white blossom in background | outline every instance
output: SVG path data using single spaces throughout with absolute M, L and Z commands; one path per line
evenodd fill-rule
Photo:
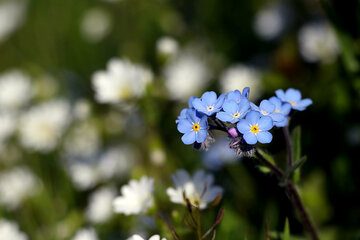
M 145 93 L 146 87 L 153 79 L 153 75 L 151 71 L 139 65 L 129 62 L 131 61 L 115 58 L 108 62 L 106 71 L 98 71 L 93 74 L 92 79 L 92 83 L 96 94 L 95 97 L 98 102 L 103 103 L 114 103 L 112 104 L 122 103 L 127 100 L 141 97 Z
M 203 170 L 199 170 L 195 172 L 194 176 L 191 178 L 186 170 L 180 169 L 176 173 L 172 175 L 172 179 L 175 186 L 175 188 L 168 188 L 167 193 L 170 198 L 171 202 L 176 203 L 187 205 L 183 195 L 185 191 L 185 195 L 192 205 L 199 207 L 201 209 L 205 209 L 209 203 L 213 202 L 217 196 L 222 196 L 223 190 L 221 187 L 214 185 L 214 178 L 212 174 L 206 174 Z
M 100 157 L 98 164 L 98 170 L 101 177 L 106 180 L 115 177 L 123 177 L 128 175 L 129 171 L 136 161 L 137 156 L 135 150 L 132 146 L 128 145 L 122 145 L 117 147 L 112 147 L 106 150 Z
M 14 209 L 18 207 L 22 202 L 26 198 L 32 195 L 37 191 L 39 187 L 39 183 L 37 178 L 31 170 L 25 167 L 17 167 L 11 170 L 0 172 L 0 204 L 4 206 L 8 209 Z
M 121 213 L 127 215 L 138 214 L 142 214 L 146 213 L 148 209 L 152 207 L 154 203 L 153 194 L 154 184 L 154 180 L 145 176 L 138 181 L 136 180 L 130 180 L 129 184 L 122 186 L 121 191 L 121 196 L 116 197 L 113 202 L 114 211 L 117 213 Z
M 0 145 L 10 137 L 13 133 L 16 127 L 16 121 L 15 117 L 11 114 L 6 112 L 0 112 Z
M 256 15 L 254 20 L 253 27 L 256 34 L 260 37 L 265 40 L 271 40 L 277 38 L 284 30 L 287 21 L 289 21 L 289 18 L 286 18 L 285 11 L 286 9 L 280 5 L 272 5 L 260 10 Z
M 33 94 L 31 82 L 30 77 L 20 70 L 14 69 L 15 70 L 10 70 L 0 75 L 0 109 L 7 110 L 15 110 L 27 104 L 30 100 Z
M 90 102 L 86 99 L 79 99 L 81 100 L 77 100 L 74 106 L 73 113 L 75 119 L 83 120 L 89 117 L 91 113 L 91 106 Z
M 333 62 L 336 58 L 340 51 L 339 45 L 335 35 L 332 29 L 328 23 L 324 22 L 314 22 L 306 25 L 301 28 L 298 35 L 299 49 L 300 53 L 304 60 L 311 63 L 318 62 L 329 63 Z
M 97 234 L 93 228 L 83 228 L 79 230 L 78 230 L 74 237 L 70 240 L 98 240 L 98 238 Z
M 80 190 L 87 190 L 95 186 L 100 181 L 100 177 L 96 166 L 92 164 L 80 163 L 69 164 L 71 165 L 68 168 L 68 172 L 71 179 L 75 187 Z
M 263 90 L 261 84 L 261 75 L 259 71 L 254 68 L 242 64 L 239 64 L 228 67 L 221 75 L 220 80 L 220 86 L 223 93 L 231 91 L 238 90 L 242 91 L 242 89 L 246 87 L 250 87 L 250 91 L 249 100 L 253 101 L 257 100 L 261 95 Z
M 137 234 L 134 235 L 127 239 L 128 240 L 145 240 L 147 239 L 145 239 L 139 235 Z M 162 238 L 158 235 L 154 235 L 147 240 L 150 240 L 166 240 L 166 238 Z
M 108 12 L 100 8 L 92 8 L 88 10 L 87 10 L 84 15 L 81 24 L 81 29 L 82 33 L 86 40 L 90 42 L 94 42 L 95 43 L 100 41 L 106 37 L 109 33 L 111 29 L 112 25 L 112 22 Z
M 93 223 L 101 223 L 106 221 L 111 217 L 113 212 L 112 203 L 116 196 L 116 191 L 114 187 L 110 187 L 106 186 L 101 188 L 97 190 L 91 194 L 89 199 L 89 203 L 86 209 L 85 215 L 88 220 Z
M 31 150 L 43 152 L 48 152 L 53 150 L 56 146 L 64 131 L 68 125 L 71 119 L 70 112 L 70 106 L 68 102 L 64 100 L 53 100 L 33 107 L 22 115 L 20 121 L 20 125 L 19 129 L 20 135 L 20 139 L 23 146 Z
M 79 123 L 74 126 L 66 137 L 64 144 L 64 150 L 65 154 L 70 158 L 88 158 L 92 157 L 96 155 L 100 149 L 101 143 L 100 134 L 95 123 L 90 121 L 84 121 Z
M 168 92 L 169 98 L 176 100 L 187 101 L 190 96 L 196 95 L 205 88 L 211 76 L 210 73 L 203 60 L 193 55 L 186 53 L 187 54 L 182 54 L 172 59 L 165 67 L 164 72 L 165 82 L 165 86 Z
M 0 240 L 28 240 L 28 238 L 26 234 L 20 231 L 18 224 L 14 222 L 4 219 L 0 219 Z
M 1 43 L 6 40 L 9 36 L 11 34 L 17 29 L 22 22 L 26 8 L 26 1 L 24 0 L 3 0 L 5 1 L 0 1 L 0 43 Z
M 158 39 L 156 45 L 157 51 L 160 55 L 171 56 L 175 55 L 177 54 L 179 49 L 178 42 L 174 39 L 170 37 L 166 36 L 164 37 L 160 37 L 162 38 Z

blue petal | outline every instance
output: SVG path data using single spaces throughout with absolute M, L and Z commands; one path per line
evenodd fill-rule
M 223 94 L 221 94 L 217 100 L 214 106 L 216 110 L 217 109 L 220 110 L 223 104 L 225 99 L 225 95 Z
M 234 90 L 236 91 L 232 91 L 228 93 L 227 94 L 226 96 L 227 100 L 233 100 L 237 102 L 240 101 L 241 97 L 241 94 L 239 90 Z
M 193 96 L 191 97 L 190 97 L 188 102 L 189 108 L 193 108 L 193 103 L 192 105 L 193 100 L 197 99 L 198 98 Z
M 288 118 L 284 117 L 286 118 L 282 121 L 278 122 L 274 122 L 274 125 L 277 127 L 282 127 L 286 126 L 288 122 Z
M 240 133 L 244 134 L 250 131 L 251 126 L 250 126 L 249 122 L 245 119 L 241 119 L 237 124 L 237 129 L 238 129 Z
M 196 134 L 196 141 L 199 143 L 201 143 L 205 141 L 207 137 L 207 130 L 199 130 Z
M 216 114 L 216 118 L 217 118 L 222 121 L 227 122 L 231 122 L 233 119 L 233 117 L 231 113 L 227 112 L 219 112 Z
M 250 88 L 249 87 L 245 87 L 242 92 L 242 97 L 248 99 L 250 92 Z
M 202 95 L 201 99 L 204 104 L 205 105 L 207 106 L 214 105 L 217 99 L 217 96 L 215 92 L 213 91 L 209 91 L 211 92 L 206 92 Z
M 238 109 L 238 104 L 233 100 L 226 100 L 223 105 L 223 110 L 232 114 L 236 113 Z
M 203 116 L 200 121 L 199 126 L 200 124 L 200 129 L 203 129 L 207 130 L 208 126 L 207 117 L 205 116 Z
M 279 89 L 275 91 L 276 96 L 280 98 L 282 101 L 286 101 L 285 94 L 283 90 L 281 89 Z
M 194 99 L 192 103 L 193 107 L 200 112 L 205 113 L 207 112 L 207 109 L 203 102 L 198 98 L 196 99 Z
M 259 119 L 258 123 L 259 129 L 263 131 L 266 130 L 264 131 L 270 130 L 273 126 L 273 122 L 271 118 L 272 117 L 267 116 L 263 116 Z
M 273 104 L 268 100 L 262 100 L 260 104 L 260 108 L 263 112 L 264 111 L 268 113 L 271 113 L 275 111 L 275 105 Z
M 291 101 L 296 102 L 300 100 L 301 98 L 301 92 L 298 90 L 291 88 L 290 88 L 286 90 L 285 97 L 287 101 Z
M 257 139 L 254 133 L 250 132 L 248 132 L 243 135 L 243 136 L 245 140 L 247 143 L 248 144 L 256 144 L 257 140 Z
M 270 143 L 272 140 L 272 134 L 266 131 L 262 131 L 256 134 L 258 135 L 256 136 L 258 141 L 261 143 Z
M 246 116 L 246 120 L 252 125 L 253 125 L 257 124 L 260 117 L 260 113 L 255 111 L 250 111 Z
M 312 104 L 312 100 L 308 98 L 306 99 L 304 99 L 297 103 L 297 105 L 293 107 L 294 109 L 299 110 L 301 111 L 307 109 L 305 108 Z
M 259 111 L 260 111 L 260 108 L 254 104 L 255 103 L 250 102 L 250 106 L 252 110 Z
M 196 123 L 200 121 L 200 119 L 197 115 L 197 114 L 196 110 L 192 109 L 188 109 L 187 113 L 186 111 L 186 116 L 188 120 L 192 123 Z
M 272 119 L 273 121 L 278 122 L 285 120 L 283 119 L 286 118 L 283 114 L 279 113 L 273 113 L 269 115 Z
M 269 101 L 273 104 L 275 105 L 275 110 L 276 110 L 280 111 L 282 104 L 282 102 L 280 98 L 274 96 L 270 98 L 269 97 Z
M 250 108 L 250 102 L 246 99 L 242 99 L 239 104 L 238 106 L 238 110 L 241 115 L 245 115 Z
M 292 108 L 291 104 L 287 103 L 285 103 L 281 106 L 280 113 L 286 116 L 289 114 Z
M 183 143 L 188 145 L 194 143 L 196 138 L 196 133 L 193 131 L 186 133 L 182 136 L 181 141 L 182 139 Z
M 185 133 L 191 131 L 192 129 L 193 124 L 188 121 L 190 120 L 186 119 L 181 119 L 183 120 L 180 120 L 177 126 L 178 131 L 182 133 Z

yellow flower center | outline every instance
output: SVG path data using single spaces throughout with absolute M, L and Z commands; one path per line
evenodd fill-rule
M 280 113 L 280 111 L 279 110 L 275 110 L 274 113 Z
M 192 127 L 195 132 L 196 130 L 196 132 L 200 130 L 200 125 L 197 123 L 193 124 L 193 127 Z
M 251 132 L 255 133 L 255 134 L 259 132 L 259 127 L 257 125 L 253 125 L 250 130 L 251 130 Z
M 240 113 L 236 112 L 238 113 L 234 113 L 233 116 L 233 118 L 239 118 L 240 117 Z
M 288 102 L 293 106 L 297 105 L 296 104 L 296 103 L 292 101 Z

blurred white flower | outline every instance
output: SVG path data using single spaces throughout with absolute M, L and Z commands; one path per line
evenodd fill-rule
M 96 100 L 101 103 L 121 103 L 129 99 L 141 97 L 145 92 L 147 84 L 151 82 L 153 77 L 152 72 L 145 68 L 141 66 L 122 59 L 114 58 L 108 62 L 106 71 L 98 71 L 93 74 L 92 78 L 92 82 L 94 89 L 96 93 Z
M 103 187 L 91 194 L 89 199 L 89 203 L 86 209 L 86 218 L 90 221 L 94 223 L 101 223 L 107 221 L 111 216 L 113 212 L 112 203 L 114 199 L 116 196 L 116 192 L 115 188 L 111 187 Z
M 210 73 L 206 66 L 204 65 L 203 60 L 201 60 L 197 57 L 188 53 L 182 54 L 171 60 L 164 70 L 165 80 L 165 85 L 168 91 L 168 94 L 171 99 L 187 101 L 190 96 L 196 95 L 203 89 L 204 89 L 210 78 Z
M 121 145 L 123 146 L 114 147 L 110 148 L 104 152 L 101 156 L 99 160 L 98 167 L 99 173 L 102 178 L 106 180 L 107 179 L 118 176 L 118 177 L 127 175 L 131 167 L 135 164 L 136 158 L 136 154 L 135 150 L 132 146 L 128 145 Z
M 48 152 L 53 150 L 56 146 L 65 129 L 68 125 L 71 119 L 70 114 L 70 107 L 69 103 L 64 100 L 51 100 L 53 101 L 42 103 L 41 105 L 35 106 L 21 116 L 20 123 L 20 139 L 23 146 L 29 149 L 44 152 Z
M 114 211 L 117 213 L 122 213 L 126 215 L 139 214 L 145 213 L 151 207 L 152 207 L 154 202 L 153 197 L 153 191 L 154 185 L 153 187 L 154 180 L 145 176 L 138 181 L 134 180 L 130 180 L 129 184 L 122 186 L 121 191 L 122 196 L 116 197 L 113 202 Z
M 0 240 L 26 240 L 28 239 L 27 235 L 20 231 L 19 228 L 18 224 L 14 222 L 6 220 L 7 219 L 0 219 Z
M 187 205 L 186 204 L 183 193 L 185 193 L 186 198 L 189 199 L 190 203 L 195 206 L 199 207 L 201 209 L 205 209 L 208 203 L 210 203 L 215 200 L 216 197 L 222 195 L 223 190 L 220 186 L 213 185 L 214 181 L 214 177 L 210 174 L 206 174 L 203 170 L 197 170 L 192 179 L 189 175 L 184 169 L 179 169 L 176 173 L 172 175 L 172 179 L 175 186 L 175 188 L 168 188 L 167 193 L 170 198 L 171 202 L 176 203 Z
M 259 72 L 255 69 L 251 67 L 242 64 L 239 64 L 231 66 L 222 73 L 220 79 L 220 86 L 223 93 L 236 90 L 237 89 L 241 91 L 246 87 L 250 87 L 250 91 L 249 100 L 253 101 L 257 100 L 261 95 L 263 90 L 261 84 L 261 76 Z
M 100 136 L 97 127 L 94 122 L 88 121 L 84 121 L 74 126 L 66 137 L 66 141 L 64 143 L 64 150 L 65 154 L 70 158 L 87 158 L 95 156 L 98 152 L 100 148 L 101 142 Z
M 212 170 L 218 170 L 225 165 L 232 164 L 238 161 L 239 159 L 236 155 L 235 151 L 234 150 L 229 148 L 229 140 L 227 139 L 219 139 L 214 143 L 208 151 L 204 151 L 202 157 L 204 166 L 209 169 Z
M 15 129 L 16 125 L 16 121 L 15 117 L 11 114 L 6 112 L 0 112 L 0 145 L 10 136 L 11 136 Z
M 166 160 L 166 154 L 164 150 L 160 148 L 154 148 L 150 153 L 150 159 L 152 163 L 159 166 L 164 164 Z
M 38 189 L 39 183 L 37 178 L 31 170 L 25 167 L 17 167 L 11 170 L 0 172 L 0 203 L 4 206 L 9 209 L 14 209 L 18 207 L 22 202 L 26 198 L 30 196 L 35 193 Z
M 91 113 L 91 105 L 89 101 L 85 99 L 81 99 L 77 101 L 76 102 L 74 106 L 73 115 L 74 113 L 74 118 L 81 120 L 83 120 L 89 117 Z
M 146 240 L 139 235 L 136 234 L 127 239 L 128 240 Z M 160 236 L 158 235 L 154 235 L 147 240 L 166 240 L 166 238 L 160 238 Z
M 109 14 L 104 10 L 100 8 L 91 8 L 85 12 L 84 16 L 81 23 L 81 29 L 82 33 L 86 39 L 90 42 L 94 42 L 95 43 L 100 41 L 106 37 L 110 31 L 112 26 L 112 23 Z
M 273 5 L 262 9 L 256 14 L 253 27 L 257 35 L 258 35 L 265 40 L 271 40 L 279 36 L 284 29 L 285 27 L 285 21 L 287 21 L 283 12 L 285 10 L 280 6 L 282 5 Z
M 157 40 L 156 46 L 157 48 L 157 52 L 161 55 L 172 56 L 177 54 L 179 49 L 179 47 L 177 41 L 171 37 L 165 36 L 166 37 L 161 37 L 161 38 Z
M 335 35 L 329 24 L 325 22 L 314 22 L 306 25 L 301 28 L 299 34 L 298 33 L 299 49 L 300 53 L 304 60 L 311 63 L 316 62 L 330 63 L 335 60 L 340 51 L 339 45 Z
M 6 40 L 10 34 L 12 34 L 18 27 L 22 22 L 23 19 L 26 6 L 26 1 L 24 0 L 6 0 L 0 2 L 0 43 Z
M 78 230 L 74 237 L 73 236 L 72 240 L 98 240 L 97 234 L 93 228 L 83 228 L 79 230 Z
M 95 166 L 91 164 L 75 163 L 76 164 L 71 164 L 69 167 L 69 172 L 68 170 L 71 179 L 77 189 L 82 190 L 86 190 L 94 186 L 98 183 L 100 179 L 96 166 Z
M 28 103 L 31 98 L 33 94 L 31 82 L 30 77 L 20 70 L 14 69 L 16 70 L 11 70 L 4 73 L 0 75 L 0 109 L 11 110 L 15 110 L 23 106 Z

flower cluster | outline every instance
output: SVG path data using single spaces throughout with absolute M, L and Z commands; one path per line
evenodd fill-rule
M 221 130 L 227 132 L 231 139 L 230 148 L 236 149 L 238 154 L 245 153 L 252 149 L 252 146 L 258 142 L 263 143 L 270 143 L 272 140 L 272 135 L 269 131 L 274 127 L 283 127 L 287 125 L 289 116 L 292 110 L 302 111 L 312 104 L 312 99 L 303 99 L 299 90 L 291 88 L 284 91 L 280 89 L 275 92 L 276 96 L 261 101 L 259 106 L 249 101 L 250 87 L 245 87 L 242 92 L 235 90 L 219 96 L 213 91 L 206 92 L 199 98 L 195 97 L 191 97 L 188 103 L 189 107 L 181 111 L 180 115 L 176 121 L 178 131 L 183 134 L 182 138 L 183 144 L 194 144 L 194 148 L 202 147 L 206 149 L 209 141 L 212 141 L 211 130 Z

